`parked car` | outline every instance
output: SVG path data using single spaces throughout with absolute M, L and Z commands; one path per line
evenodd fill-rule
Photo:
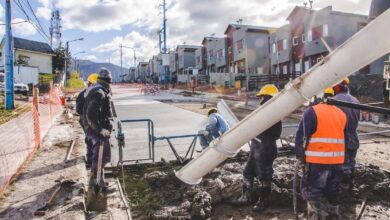
M 14 92 L 15 94 L 19 94 L 27 96 L 29 89 L 30 88 L 26 85 L 22 83 L 16 83 L 18 84 L 14 84 Z M 0 82 L 0 93 L 4 94 L 5 92 L 5 84 L 2 82 Z

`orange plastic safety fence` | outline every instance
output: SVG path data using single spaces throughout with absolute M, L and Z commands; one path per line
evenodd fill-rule
M 62 94 L 58 87 L 52 85 L 49 93 L 39 95 L 38 91 L 34 89 L 32 101 L 26 103 L 16 109 L 10 116 L 1 118 L 0 119 L 0 195 L 20 171 L 33 157 L 37 149 L 40 147 L 42 139 L 52 124 L 54 120 L 62 111 L 59 96 Z

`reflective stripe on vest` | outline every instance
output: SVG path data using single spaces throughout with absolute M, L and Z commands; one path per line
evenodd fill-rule
M 309 151 L 305 151 L 305 155 L 307 156 L 324 157 L 337 157 L 344 156 L 344 152 L 323 152 Z
M 340 109 L 334 106 L 329 105 L 321 103 L 313 107 L 317 120 L 317 125 L 316 132 L 312 134 L 309 140 L 305 153 L 305 158 L 307 163 L 320 164 L 343 164 L 344 162 L 345 142 L 344 131 L 346 124 L 346 116 L 344 112 Z
M 344 144 L 344 139 L 327 138 L 311 138 L 309 142 L 310 143 L 329 143 L 340 144 Z

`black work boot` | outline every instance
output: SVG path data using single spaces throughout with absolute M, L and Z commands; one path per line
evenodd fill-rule
M 253 203 L 252 195 L 253 189 L 253 179 L 244 177 L 243 180 L 243 187 L 241 196 L 234 201 L 235 204 L 241 206 L 249 205 L 252 203 Z
M 269 199 L 271 192 L 271 182 L 267 181 L 263 181 L 262 183 L 261 181 L 260 195 L 258 199 L 258 200 L 253 208 L 253 211 L 257 212 L 261 212 L 265 210 L 269 205 Z
M 323 219 L 321 215 L 321 211 L 322 203 L 321 201 L 314 200 L 310 200 L 308 201 L 307 201 L 308 219 L 309 220 L 321 220 Z
M 330 205 L 329 203 L 328 208 L 328 213 L 327 220 L 338 220 L 340 216 L 339 215 L 339 205 Z

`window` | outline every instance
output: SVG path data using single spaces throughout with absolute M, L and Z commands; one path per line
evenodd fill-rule
M 272 52 L 275 53 L 276 53 L 276 43 L 273 43 L 272 46 Z
M 307 36 L 308 40 L 307 38 L 308 42 L 310 42 L 312 41 L 312 32 L 313 31 L 309 30 L 307 35 L 309 36 Z
M 242 39 L 236 42 L 236 46 L 237 50 L 239 50 L 243 48 L 243 40 Z
M 305 44 L 306 39 L 305 38 L 305 34 L 303 33 L 301 37 L 302 39 L 301 38 L 303 44 L 304 42 Z
M 294 46 L 298 45 L 298 37 L 296 36 L 294 36 L 292 40 L 292 42 Z
M 217 59 L 221 60 L 222 58 L 223 56 L 224 58 L 224 49 L 220 49 L 219 51 L 218 49 L 217 58 Z
M 328 32 L 328 24 L 324 24 L 323 27 L 323 37 L 327 37 L 329 33 Z
M 283 40 L 283 50 L 287 50 L 287 40 L 285 40 L 287 39 Z

